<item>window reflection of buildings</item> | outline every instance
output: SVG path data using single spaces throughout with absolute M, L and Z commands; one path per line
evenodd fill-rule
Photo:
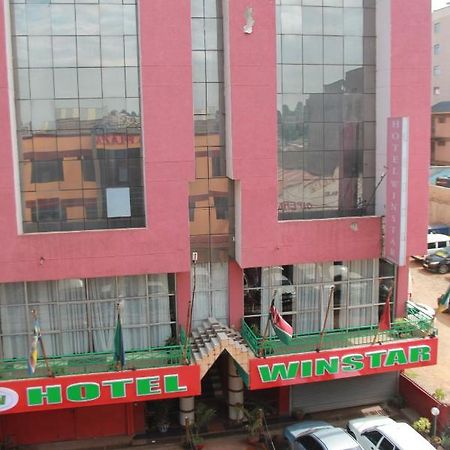
M 234 194 L 232 181 L 226 177 L 226 164 L 222 125 L 220 118 L 208 118 L 207 120 L 194 120 L 195 134 L 195 156 L 196 180 L 190 184 L 190 194 L 189 201 L 191 246 L 199 255 L 199 261 L 227 261 L 229 256 L 233 254 L 234 245 L 232 240 L 234 219 Z
M 364 139 L 364 123 L 362 119 L 364 112 L 364 67 L 357 67 L 346 71 L 345 78 L 323 86 L 323 93 L 303 94 L 303 102 L 299 100 L 293 109 L 291 105 L 283 104 L 278 112 L 279 130 L 279 178 L 280 182 L 279 215 L 280 220 L 342 216 L 365 215 L 373 212 L 373 205 L 368 203 L 373 196 L 374 180 L 364 181 L 363 169 L 370 174 L 374 169 L 373 165 L 367 168 L 373 159 L 364 151 L 365 144 L 369 139 Z M 363 159 L 368 155 L 367 162 Z
M 18 132 L 20 150 L 24 230 L 28 232 L 37 231 L 50 231 L 141 226 L 145 225 L 143 201 L 140 125 L 139 115 L 124 112 L 113 112 L 99 119 L 83 120 L 76 118 L 68 118 L 56 119 L 55 130 L 32 132 L 23 129 Z M 130 187 L 131 209 L 131 218 L 107 218 L 105 190 L 112 187 Z M 58 115 L 65 115 L 61 110 Z
M 211 262 L 227 262 L 229 257 L 234 255 L 233 229 L 234 223 L 234 204 L 233 181 L 227 177 L 226 168 L 224 73 L 222 0 L 212 0 L 207 2 L 191 2 L 192 60 L 195 146 L 195 180 L 189 185 L 189 209 L 191 250 L 198 253 L 198 261 L 202 263 Z

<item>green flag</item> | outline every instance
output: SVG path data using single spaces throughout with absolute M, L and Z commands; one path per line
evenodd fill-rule
M 120 312 L 119 310 L 117 316 L 117 321 L 114 336 L 114 361 L 116 368 L 122 369 L 125 364 L 125 354 L 123 342 L 123 336 L 121 323 Z

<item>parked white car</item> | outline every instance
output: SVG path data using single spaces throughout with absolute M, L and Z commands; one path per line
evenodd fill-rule
M 381 416 L 376 415 L 350 420 L 347 425 L 347 430 L 356 440 L 364 450 L 432 450 L 436 448 L 409 425 L 405 423 L 397 422 L 386 416 Z

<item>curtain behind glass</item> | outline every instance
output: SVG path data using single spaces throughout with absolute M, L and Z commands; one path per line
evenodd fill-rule
M 196 264 L 195 272 L 196 288 L 193 311 L 193 327 L 199 326 L 210 317 L 214 317 L 218 320 L 228 324 L 228 263 L 217 262 L 219 263 L 206 263 Z M 191 285 L 193 289 L 193 275 L 194 271 L 192 270 Z
M 149 323 L 151 324 L 150 331 L 150 341 L 152 346 L 160 346 L 165 345 L 165 340 L 171 336 L 170 315 L 170 299 L 168 278 L 166 274 L 156 274 L 148 276 L 148 288 L 150 315 Z
M 61 323 L 61 332 L 62 354 L 77 354 L 89 352 L 89 336 L 88 331 L 89 325 L 88 314 L 88 310 L 86 302 L 86 292 L 84 280 L 78 279 L 69 279 L 57 281 L 59 301 L 59 312 Z
M 195 293 L 193 307 L 192 328 L 202 325 L 204 320 L 206 320 L 210 315 L 210 288 L 211 284 L 210 279 L 210 263 L 197 263 L 195 269 Z M 194 286 L 194 269 L 192 269 L 191 278 L 191 290 Z
M 139 349 L 149 348 L 149 338 L 146 324 L 149 322 L 148 309 L 148 305 L 146 293 L 146 276 L 128 276 L 126 277 L 119 277 L 117 280 L 118 297 L 121 307 L 121 321 L 123 333 L 124 350 Z
M 61 354 L 61 349 L 59 343 L 60 323 L 57 302 L 58 296 L 55 282 L 49 281 L 34 282 L 26 283 L 29 308 L 35 309 L 40 325 L 42 337 L 47 355 L 51 356 Z
M 90 300 L 92 326 L 93 330 L 93 345 L 92 352 L 112 351 L 113 346 L 113 332 L 116 320 L 117 297 L 116 292 L 115 278 L 98 278 L 88 280 L 88 292 Z
M 19 358 L 27 355 L 31 341 L 31 335 L 28 335 L 29 323 L 31 319 L 31 314 L 27 310 L 25 302 L 25 291 L 23 283 L 9 283 L 0 285 L 0 321 L 2 340 L 3 351 L 1 357 L 4 358 Z
M 216 318 L 220 322 L 226 325 L 230 324 L 229 323 L 228 291 L 228 263 L 211 263 L 211 270 L 212 288 L 211 297 L 211 308 L 212 316 Z

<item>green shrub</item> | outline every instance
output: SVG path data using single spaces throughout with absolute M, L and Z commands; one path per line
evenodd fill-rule
M 416 431 L 422 434 L 429 434 L 430 432 L 431 427 L 431 423 L 429 419 L 425 417 L 421 417 L 413 423 L 412 426 Z
M 441 444 L 440 442 L 441 448 L 442 446 L 444 450 L 450 450 L 450 434 L 443 434 L 441 437 Z
M 445 399 L 446 395 L 445 391 L 441 388 L 437 388 L 433 394 L 433 397 L 437 399 L 438 401 L 442 401 Z

